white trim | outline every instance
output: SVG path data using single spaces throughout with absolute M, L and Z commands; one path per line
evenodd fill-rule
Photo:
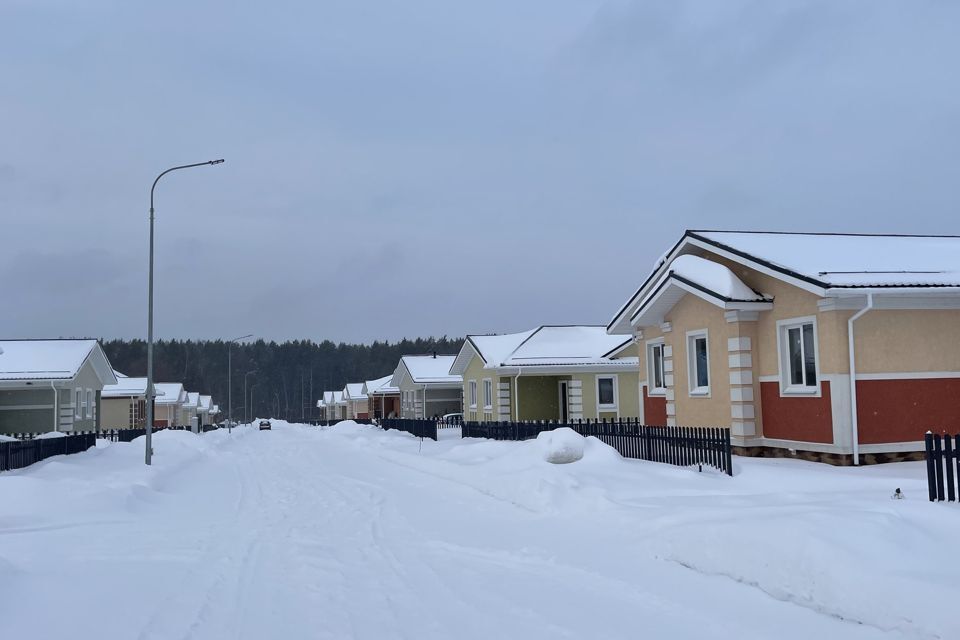
M 492 378 L 485 378 L 482 380 L 483 384 L 483 397 L 484 403 L 483 408 L 485 413 L 486 412 L 493 409 L 494 398 L 493 395 L 493 383 Z M 488 400 L 488 394 L 489 396 L 489 403 Z
M 48 409 L 53 410 L 55 405 L 51 404 L 25 405 L 4 405 L 0 406 L 0 411 L 11 410 L 46 410 Z
M 648 396 L 653 397 L 665 395 L 666 391 L 665 375 L 668 373 L 666 369 L 666 361 L 670 360 L 672 372 L 672 359 L 667 357 L 665 341 L 663 337 L 654 339 L 647 340 L 645 344 L 645 355 L 647 374 L 647 380 L 653 385 L 656 380 L 655 372 L 653 369 L 653 363 L 652 352 L 655 347 L 661 346 L 661 379 L 664 383 L 663 387 L 648 386 Z
M 478 400 L 477 387 L 477 381 L 472 379 L 468 381 L 468 399 L 469 403 L 468 408 L 474 411 L 477 409 Z
M 711 383 L 712 379 L 710 363 L 710 345 L 708 328 L 686 331 L 687 370 L 688 384 L 688 392 L 690 397 L 711 398 Z M 705 387 L 695 386 L 696 372 L 695 352 L 691 350 L 691 344 L 702 337 L 705 341 L 707 384 Z
M 619 418 L 619 410 L 618 375 L 597 375 L 595 378 L 596 403 L 597 411 L 597 419 L 601 412 L 616 412 Z M 613 383 L 613 404 L 601 404 L 600 399 L 600 391 L 599 387 L 601 379 L 610 379 Z
M 776 322 L 776 329 L 778 364 L 778 372 L 780 397 L 793 397 L 797 396 L 812 397 L 821 397 L 822 393 L 820 384 L 821 378 L 819 349 L 818 324 L 816 316 L 804 316 L 793 318 L 781 319 Z M 807 324 L 812 324 L 814 348 L 814 359 L 816 384 L 812 386 L 798 385 L 792 385 L 789 381 L 789 370 L 784 366 L 789 366 L 786 357 L 785 349 L 789 347 L 783 335 L 791 328 L 801 328 L 801 350 L 802 348 L 802 327 Z
M 753 447 L 765 447 L 800 450 L 822 453 L 833 453 L 845 455 L 852 455 L 852 446 L 839 446 L 834 444 L 756 437 L 754 438 L 739 438 L 733 442 L 734 446 Z M 925 445 L 923 441 L 911 441 L 907 442 L 900 442 L 873 444 L 861 444 L 859 448 L 861 453 L 891 453 L 924 451 Z
M 734 337 L 728 338 L 727 344 L 728 346 L 728 352 L 751 351 L 751 339 L 747 336 L 740 336 L 738 337 Z
M 728 364 L 729 368 L 752 368 L 752 355 L 749 353 L 734 353 L 729 355 L 728 356 Z
M 880 373 L 860 373 L 856 374 L 856 380 L 897 380 L 920 379 L 947 379 L 960 378 L 960 371 L 949 372 L 945 371 L 930 371 L 928 372 L 902 372 Z

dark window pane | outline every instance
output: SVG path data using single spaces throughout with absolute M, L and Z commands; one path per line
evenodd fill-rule
M 803 342 L 804 362 L 806 386 L 816 386 L 817 382 L 816 377 L 816 371 L 815 352 L 813 334 L 813 324 L 806 324 L 802 326 Z
M 598 380 L 598 388 L 599 404 L 604 405 L 610 405 L 614 404 L 614 386 L 613 379 L 607 378 L 602 378 Z
M 708 367 L 707 344 L 706 338 L 695 338 L 696 381 L 697 387 L 707 387 L 709 384 Z
M 803 385 L 803 360 L 801 342 L 801 332 L 799 328 L 791 328 L 787 332 L 789 370 L 790 382 L 791 385 Z
M 655 345 L 653 348 L 653 364 L 654 384 L 654 388 L 664 388 L 663 377 L 663 345 Z

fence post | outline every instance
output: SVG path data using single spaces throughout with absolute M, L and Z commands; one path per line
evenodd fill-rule
M 940 435 L 936 435 L 934 441 L 934 450 L 936 461 L 935 469 L 937 496 L 938 501 L 944 501 L 943 472 L 943 466 L 942 462 L 943 458 L 942 447 L 942 438 Z
M 953 459 L 957 452 L 952 445 L 952 437 L 948 434 L 944 434 L 944 458 L 946 466 L 946 478 L 947 500 L 953 503 L 956 499 L 954 477 Z

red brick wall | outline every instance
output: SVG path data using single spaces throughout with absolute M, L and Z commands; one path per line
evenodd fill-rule
M 649 396 L 647 393 L 647 387 L 643 386 L 644 423 L 648 425 L 661 426 L 667 424 L 666 407 L 666 398 L 663 396 Z
M 922 440 L 925 431 L 960 433 L 960 378 L 939 378 L 935 379 L 857 380 L 859 440 L 863 444 L 916 441 Z
M 808 442 L 833 443 L 833 430 L 830 381 L 822 381 L 821 386 L 821 397 L 795 396 L 781 397 L 778 382 L 760 382 L 761 398 L 762 428 L 764 437 Z

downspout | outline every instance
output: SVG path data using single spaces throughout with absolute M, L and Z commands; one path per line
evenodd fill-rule
M 859 444 L 856 379 L 856 362 L 855 353 L 854 322 L 873 308 L 873 293 L 867 293 L 867 305 L 848 319 L 848 340 L 849 362 L 851 407 L 851 427 L 853 460 L 854 466 L 859 465 Z
M 519 422 L 519 379 L 522 374 L 522 368 L 518 367 L 517 374 L 514 379 L 515 390 L 514 391 L 515 418 L 515 422 Z
M 53 405 L 54 413 L 54 432 L 59 432 L 59 416 L 58 397 L 58 393 L 53 380 L 50 380 L 50 387 L 54 394 L 54 401 Z

